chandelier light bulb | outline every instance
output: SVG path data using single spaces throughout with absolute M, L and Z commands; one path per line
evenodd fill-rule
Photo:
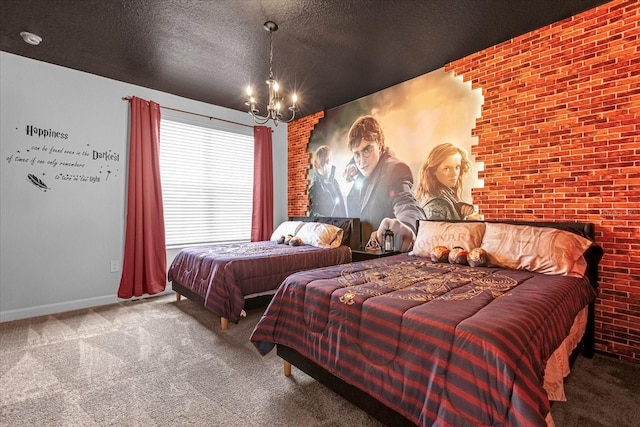
M 247 94 L 250 98 L 252 95 L 252 91 L 251 86 L 247 86 L 246 91 Z

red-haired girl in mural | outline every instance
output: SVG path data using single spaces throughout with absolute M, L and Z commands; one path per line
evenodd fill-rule
M 463 177 L 471 168 L 471 163 L 468 157 L 466 150 L 451 143 L 443 143 L 433 148 L 419 171 L 418 182 L 415 192 L 416 199 L 423 203 L 423 209 L 426 219 L 447 220 L 474 219 L 477 215 L 473 205 L 463 202 L 461 198 L 463 190 Z
M 415 237 L 417 219 L 423 218 L 423 213 L 412 192 L 413 176 L 409 166 L 397 159 L 385 144 L 384 135 L 378 121 L 373 116 L 362 116 L 355 121 L 348 132 L 348 148 L 353 157 L 345 169 L 343 175 L 347 182 L 354 182 L 347 196 L 347 212 L 349 216 L 360 218 L 363 236 L 367 237 L 376 229 L 378 241 L 382 243 L 382 235 L 387 228 L 394 232 L 396 249 L 405 252 L 410 250 Z
M 329 216 L 346 217 L 346 208 L 343 194 L 335 177 L 335 166 L 332 165 L 332 160 L 331 149 L 326 144 L 315 150 L 312 161 L 314 173 L 314 180 L 309 189 L 310 205 L 310 212 L 311 216 Z

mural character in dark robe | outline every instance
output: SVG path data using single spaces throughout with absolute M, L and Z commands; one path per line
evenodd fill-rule
M 313 156 L 314 180 L 309 189 L 310 205 L 310 216 L 323 216 L 346 217 L 346 207 L 344 197 L 335 176 L 335 167 L 332 163 L 331 148 L 325 145 L 323 145 L 316 150 Z
M 394 231 L 394 248 L 403 252 L 409 251 L 415 238 L 417 221 L 423 218 L 423 213 L 412 192 L 413 176 L 409 166 L 395 157 L 391 150 L 385 144 L 384 135 L 378 121 L 372 116 L 362 116 L 353 123 L 348 134 L 348 147 L 353 156 L 343 173 L 344 178 L 353 184 L 347 196 L 347 216 L 360 218 L 363 239 L 368 238 L 375 230 L 378 242 L 382 242 L 385 229 Z
M 473 205 L 465 202 L 461 198 L 463 190 L 463 176 L 471 170 L 471 164 L 466 150 L 451 143 L 444 143 L 432 148 L 427 159 L 421 167 L 418 176 L 419 181 L 416 187 L 416 199 L 423 203 L 422 207 L 426 218 L 432 220 L 448 220 L 481 219 Z

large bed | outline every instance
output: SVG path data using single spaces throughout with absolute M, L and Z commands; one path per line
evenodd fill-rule
M 483 222 L 445 222 L 423 221 L 420 225 L 413 252 L 302 272 L 289 276 L 279 288 L 253 332 L 251 340 L 262 355 L 275 349 L 285 361 L 285 375 L 291 375 L 291 363 L 389 425 L 452 426 L 502 425 L 507 426 L 552 425 L 549 400 L 562 400 L 562 386 L 552 385 L 548 373 L 559 368 L 561 381 L 568 373 L 568 359 L 580 343 L 589 357 L 593 351 L 593 304 L 597 294 L 597 267 L 603 251 L 595 242 L 592 224 L 573 223 Z M 483 249 L 489 261 L 484 267 L 433 261 L 438 246 Z
M 356 218 L 316 217 L 295 217 L 277 226 L 270 241 L 233 243 L 183 248 L 175 257 L 168 271 L 168 278 L 179 301 L 181 295 L 203 306 L 221 318 L 221 329 L 227 330 L 229 321 L 237 323 L 245 312 L 245 303 L 270 298 L 281 283 L 288 275 L 303 270 L 351 262 L 352 258 L 351 250 L 360 247 L 360 221 Z M 298 241 L 299 245 L 284 244 L 281 238 L 300 236 L 305 241 Z

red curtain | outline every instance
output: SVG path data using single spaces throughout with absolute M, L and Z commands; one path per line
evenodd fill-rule
M 251 241 L 264 241 L 269 239 L 273 231 L 273 171 L 272 148 L 272 131 L 270 127 L 264 126 L 254 126 L 254 186 L 251 237 Z
M 160 104 L 133 97 L 130 100 L 130 136 L 126 228 L 123 267 L 118 293 L 119 298 L 129 298 L 146 294 L 152 295 L 164 291 L 166 284 L 166 257 L 165 236 L 159 158 Z

